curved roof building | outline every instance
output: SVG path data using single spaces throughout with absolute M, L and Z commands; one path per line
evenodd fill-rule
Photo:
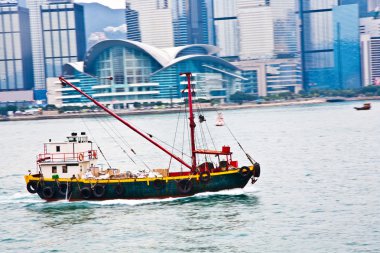
M 205 98 L 211 98 L 224 99 L 240 88 L 240 80 L 244 78 L 239 75 L 239 69 L 223 59 L 213 56 L 220 49 L 211 45 L 197 44 L 178 47 L 161 49 L 139 42 L 127 40 L 107 40 L 98 43 L 88 50 L 83 62 L 76 62 L 65 64 L 63 68 L 63 75 L 69 78 L 83 90 L 101 102 L 111 104 L 116 108 L 124 108 L 135 102 L 164 102 L 181 98 L 186 81 L 179 73 L 184 72 L 192 72 L 198 95 Z M 79 105 L 87 102 L 71 89 L 57 86 L 56 82 L 52 81 L 48 83 L 48 102 L 60 105 Z M 106 79 L 112 75 L 112 80 Z

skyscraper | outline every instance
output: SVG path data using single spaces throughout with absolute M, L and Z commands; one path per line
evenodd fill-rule
M 50 3 L 41 5 L 42 26 L 44 57 L 44 65 L 46 72 L 46 77 L 54 77 L 62 75 L 62 66 L 68 62 L 79 61 L 83 60 L 86 48 L 83 8 L 81 5 L 70 3 L 70 1 L 53 1 Z
M 239 54 L 239 42 L 238 23 L 237 19 L 236 6 L 236 0 L 213 0 L 213 13 L 214 35 L 214 39 L 215 43 L 221 50 L 218 55 L 222 57 L 230 57 L 232 56 L 237 57 Z
M 134 34 L 135 38 L 138 38 L 138 31 L 133 31 L 138 27 L 140 30 L 141 42 L 142 42 L 158 47 L 170 47 L 174 46 L 173 21 L 172 15 L 168 0 L 147 0 L 143 1 L 137 0 L 127 0 L 129 8 L 126 13 L 127 34 Z M 132 19 L 134 23 L 138 19 L 138 25 L 128 26 L 132 21 L 128 20 L 130 16 L 127 14 L 133 14 Z M 131 10 L 136 11 L 138 15 L 134 12 L 131 12 Z
M 30 90 L 33 86 L 33 80 L 32 59 L 30 41 L 30 30 L 28 25 L 29 13 L 27 9 L 18 6 L 16 2 L 0 3 L 0 91 L 25 90 Z
M 46 77 L 55 76 L 60 75 L 63 64 L 70 61 L 77 60 L 81 60 L 84 56 L 85 50 L 85 37 L 84 24 L 83 7 L 73 3 L 69 0 L 27 0 L 27 7 L 30 11 L 30 23 L 32 39 L 33 65 L 35 81 L 35 99 L 42 100 L 46 98 Z
M 360 78 L 361 72 L 360 68 L 359 31 L 359 11 L 358 4 L 338 6 L 338 0 L 322 1 L 299 0 L 301 27 L 301 40 L 302 60 L 304 84 L 305 90 L 311 87 L 326 88 L 350 88 L 359 87 L 361 83 Z
M 208 31 L 208 12 L 206 0 L 148 0 L 144 1 L 132 0 L 127 0 L 126 7 L 127 39 L 144 42 L 159 47 L 181 46 L 191 44 L 208 44 L 209 40 Z
M 273 14 L 269 2 L 262 0 L 258 0 L 254 1 L 250 0 L 237 0 L 237 13 L 239 29 L 240 54 L 239 52 L 240 59 L 254 59 L 273 58 L 275 55 Z

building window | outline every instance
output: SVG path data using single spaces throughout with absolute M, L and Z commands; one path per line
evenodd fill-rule
M 52 173 L 57 173 L 57 166 L 52 166 Z
M 62 173 L 67 173 L 68 172 L 67 167 L 68 166 L 62 166 Z
M 61 148 L 60 150 L 60 146 L 56 146 L 56 152 L 60 152 Z

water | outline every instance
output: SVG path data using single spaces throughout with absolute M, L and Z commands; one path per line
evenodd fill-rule
M 26 192 L 22 176 L 29 169 L 34 169 L 35 155 L 42 151 L 42 143 L 48 139 L 61 140 L 71 131 L 86 130 L 82 119 L 14 122 L 0 122 L 1 145 L 0 150 L 0 234 L 1 252 L 89 252 L 93 251 L 136 252 L 380 252 L 380 102 L 372 102 L 373 110 L 360 112 L 352 109 L 362 102 L 249 109 L 223 112 L 225 120 L 243 146 L 262 164 L 262 175 L 258 182 L 245 188 L 215 193 L 207 193 L 185 198 L 158 200 L 124 200 L 67 202 L 63 201 L 47 203 Z M 134 124 L 170 143 L 175 129 L 177 114 L 136 116 L 129 117 Z M 119 147 L 110 140 L 98 120 L 88 118 L 86 122 L 113 166 L 132 166 Z M 148 165 L 160 167 L 167 166 L 168 161 L 164 155 L 136 137 L 132 137 L 128 130 L 117 124 L 117 130 L 124 135 L 143 160 L 151 160 Z M 209 112 L 205 115 L 215 136 L 216 146 L 234 142 L 233 138 L 225 132 L 225 128 L 212 127 L 217 113 Z M 236 158 L 243 159 L 235 143 L 232 147 Z

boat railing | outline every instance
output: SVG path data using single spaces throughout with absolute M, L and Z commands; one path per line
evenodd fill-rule
M 85 152 L 71 153 L 47 153 L 39 154 L 37 157 L 37 163 L 46 162 L 77 162 L 88 161 L 93 159 L 97 159 L 97 151 L 95 150 L 90 150 Z

